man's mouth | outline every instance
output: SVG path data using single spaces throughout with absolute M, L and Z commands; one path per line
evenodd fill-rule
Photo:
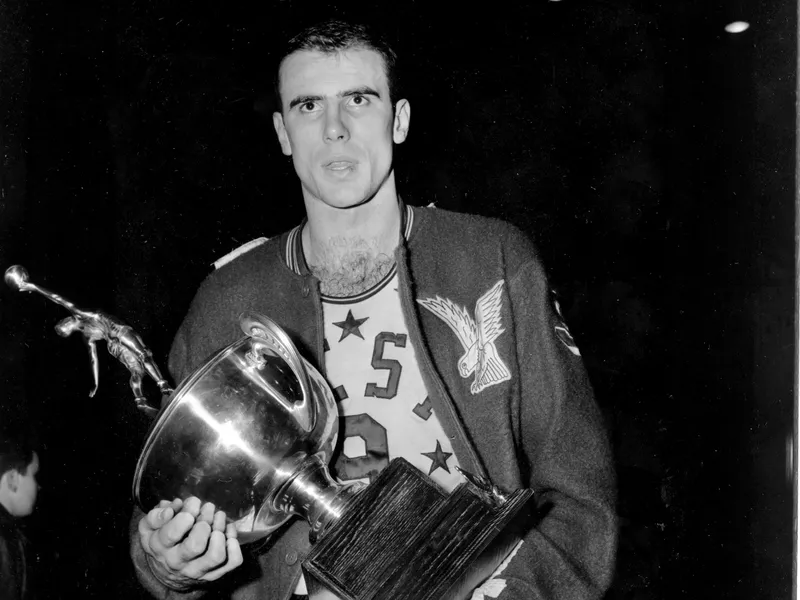
M 348 159 L 335 159 L 327 162 L 323 164 L 323 168 L 333 171 L 341 171 L 352 170 L 357 165 L 356 161 Z
M 349 169 L 353 167 L 353 163 L 341 161 L 336 161 L 328 164 L 327 168 L 331 170 L 338 171 Z

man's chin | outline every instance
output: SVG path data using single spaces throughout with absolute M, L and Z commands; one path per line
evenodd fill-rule
M 331 193 L 325 194 L 321 197 L 323 202 L 327 205 L 334 208 L 343 209 L 355 208 L 368 202 L 371 196 L 368 193 L 361 192 L 340 193 Z

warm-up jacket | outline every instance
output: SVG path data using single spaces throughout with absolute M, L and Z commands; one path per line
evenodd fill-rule
M 26 556 L 27 540 L 19 526 L 19 520 L 12 515 L 0 504 L 0 600 L 23 600 L 32 598 L 29 588 Z
M 615 478 L 605 431 L 579 353 L 560 315 L 533 245 L 520 230 L 502 221 L 431 208 L 403 206 L 403 240 L 396 252 L 402 306 L 430 400 L 462 468 L 487 478 L 504 490 L 534 488 L 542 518 L 528 534 L 507 567 L 477 596 L 505 600 L 600 598 L 612 579 L 616 543 Z M 318 284 L 305 263 L 299 234 L 302 225 L 282 235 L 254 245 L 223 263 L 204 280 L 174 341 L 168 366 L 176 381 L 181 381 L 204 363 L 214 352 L 243 336 L 237 319 L 243 311 L 261 312 L 283 326 L 302 354 L 324 374 L 322 303 Z M 264 544 L 245 551 L 245 563 L 207 589 L 238 600 L 286 600 L 300 577 L 300 565 L 309 548 L 307 525 L 296 518 Z M 187 597 L 166 589 L 150 573 L 135 528 L 142 513 L 136 510 L 132 523 L 132 555 L 142 584 L 158 598 Z M 499 310 L 500 335 L 495 321 L 492 337 L 471 336 L 488 344 L 475 346 L 459 325 L 477 321 L 476 332 Z

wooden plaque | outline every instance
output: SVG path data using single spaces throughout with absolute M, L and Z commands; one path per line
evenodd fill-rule
M 508 496 L 505 502 L 499 505 L 485 492 L 470 483 L 461 484 L 449 496 L 426 476 L 403 459 L 394 459 L 375 480 L 346 506 L 343 516 L 329 528 L 311 550 L 303 565 L 310 599 L 335 598 L 343 600 L 459 600 L 466 597 L 500 565 L 532 523 L 534 511 L 533 490 L 520 490 Z

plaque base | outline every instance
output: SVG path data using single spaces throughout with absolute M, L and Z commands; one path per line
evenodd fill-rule
M 460 600 L 468 597 L 472 590 L 493 573 L 532 523 L 534 508 L 532 489 L 513 492 L 501 506 L 490 499 L 486 493 L 470 483 L 461 484 L 449 496 L 431 480 L 404 459 L 394 459 L 375 480 L 348 503 L 340 520 L 333 524 L 313 547 L 302 565 L 311 600 L 334 597 L 344 600 Z

